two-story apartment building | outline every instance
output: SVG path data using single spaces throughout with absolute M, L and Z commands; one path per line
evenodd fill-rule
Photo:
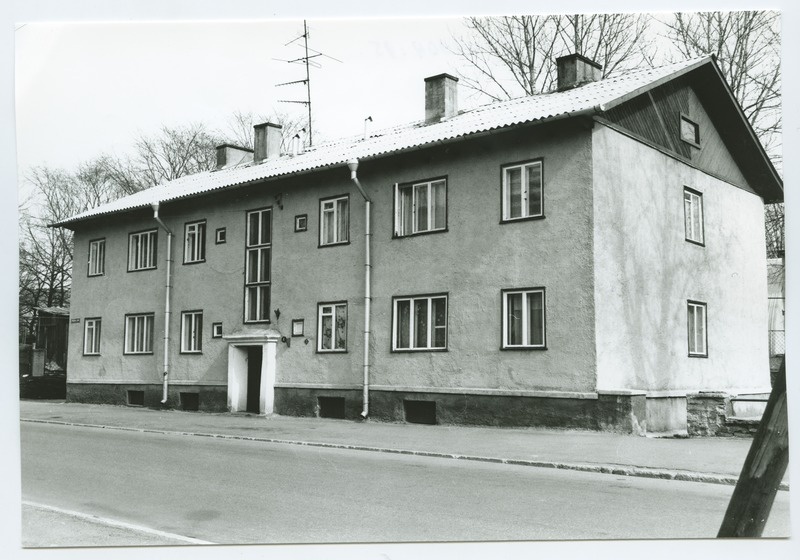
M 597 64 L 577 55 L 559 58 L 559 91 L 458 111 L 456 78 L 445 74 L 425 79 L 425 121 L 280 155 L 280 127 L 269 123 L 257 126 L 255 153 L 231 146 L 219 147 L 217 169 L 162 184 L 91 210 L 56 225 L 75 230 L 68 389 L 69 400 L 219 410 L 424 422 L 559 426 L 636 432 L 686 430 L 686 396 L 703 390 L 745 394 L 769 392 L 763 203 L 782 199 L 782 183 L 746 121 L 712 56 L 601 80 Z

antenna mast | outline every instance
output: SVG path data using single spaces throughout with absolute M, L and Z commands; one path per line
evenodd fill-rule
M 307 21 L 303 19 L 303 34 L 284 45 L 287 46 L 303 38 L 304 56 L 291 60 L 284 60 L 284 62 L 291 63 L 300 63 L 304 64 L 306 72 L 306 79 L 297 80 L 276 84 L 276 87 L 305 83 L 306 87 L 306 100 L 280 100 L 278 102 L 303 104 L 307 107 L 308 115 L 308 146 L 313 145 L 312 121 L 312 104 L 310 82 L 310 67 L 321 68 L 319 63 L 310 59 L 321 57 L 325 57 L 341 63 L 342 61 L 318 51 L 308 46 L 309 31 L 308 30 Z M 311 50 L 312 54 L 308 54 Z

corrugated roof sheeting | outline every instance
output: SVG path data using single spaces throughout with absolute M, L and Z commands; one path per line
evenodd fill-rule
M 362 137 L 339 140 L 319 145 L 297 156 L 286 155 L 272 160 L 186 176 L 107 203 L 72 217 L 54 225 L 66 225 L 92 217 L 146 207 L 156 202 L 165 202 L 251 182 L 313 170 L 345 163 L 351 159 L 364 159 L 515 125 L 566 116 L 602 107 L 649 85 L 711 59 L 705 57 L 656 68 L 630 72 L 624 75 L 587 84 L 571 90 L 524 97 L 481 106 L 440 122 L 430 124 L 419 122 L 375 132 L 366 140 Z

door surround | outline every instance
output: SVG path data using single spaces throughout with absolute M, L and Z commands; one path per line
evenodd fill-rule
M 258 346 L 262 347 L 261 380 L 259 395 L 259 415 L 271 414 L 274 410 L 274 392 L 277 363 L 277 344 L 281 339 L 280 333 L 273 329 L 261 329 L 235 333 L 223 337 L 228 343 L 227 400 L 227 404 L 229 412 L 243 412 L 247 410 L 247 389 L 248 369 L 247 365 L 248 347 Z

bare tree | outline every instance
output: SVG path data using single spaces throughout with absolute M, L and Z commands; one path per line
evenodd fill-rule
M 307 123 L 304 115 L 299 116 L 284 112 L 274 111 L 268 115 L 257 113 L 236 111 L 230 118 L 226 129 L 217 133 L 221 137 L 227 142 L 241 147 L 254 149 L 254 133 L 253 126 L 260 123 L 269 122 L 282 125 L 281 152 L 286 153 L 291 152 L 291 143 L 296 135 L 300 135 L 304 143 Z
M 496 100 L 541 93 L 553 89 L 556 78 L 555 58 L 577 52 L 603 65 L 603 77 L 608 77 L 621 70 L 640 64 L 647 56 L 647 51 L 653 44 L 648 40 L 649 16 L 642 14 L 575 14 L 575 15 L 476 17 L 466 18 L 466 25 L 469 32 L 466 37 L 453 37 L 454 47 L 450 49 L 466 62 L 467 70 L 459 73 L 465 85 Z

